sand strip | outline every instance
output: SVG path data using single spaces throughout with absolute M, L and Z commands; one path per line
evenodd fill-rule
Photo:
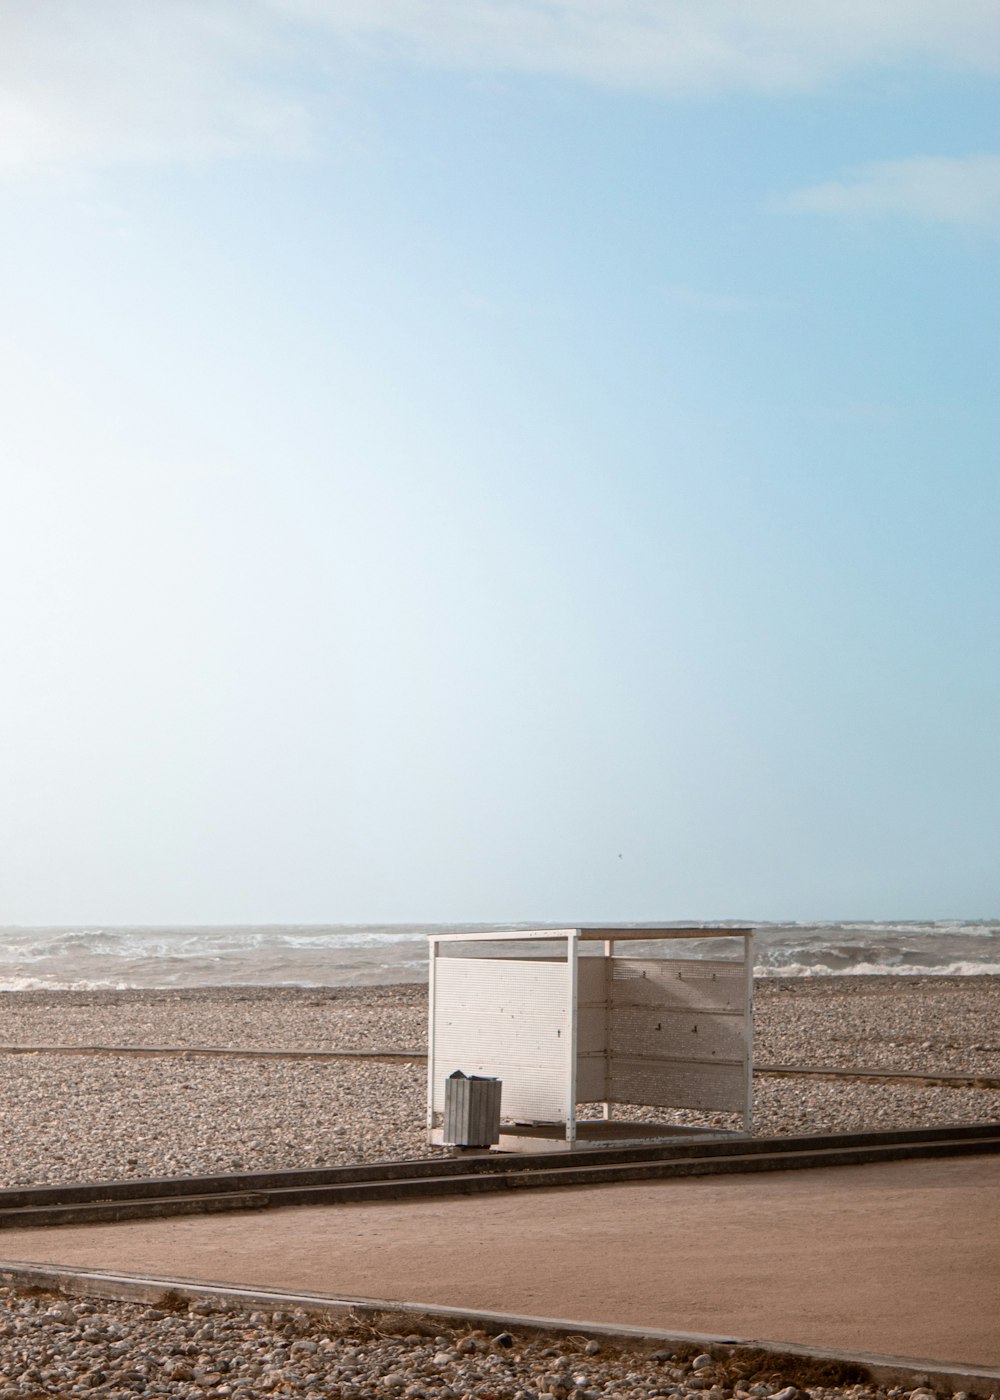
M 9 1259 L 201 1280 L 538 1316 L 581 1318 L 605 1324 L 791 1342 L 830 1350 L 934 1357 L 943 1362 L 1000 1367 L 997 1303 L 1000 1298 L 1000 1160 L 986 1159 L 905 1162 L 759 1177 L 712 1178 L 488 1197 L 289 1210 L 283 1212 L 4 1232 L 3 1253 Z

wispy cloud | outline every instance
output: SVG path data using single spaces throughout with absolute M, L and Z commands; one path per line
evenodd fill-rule
M 251 4 L 242 8 L 228 0 L 171 0 L 171 5 L 137 4 L 124 0 L 55 0 L 43 5 L 33 0 L 12 0 L 0 9 L 0 171 L 14 174 L 55 167 L 136 162 L 214 159 L 252 150 L 300 151 L 309 141 L 309 115 L 303 104 L 273 71 L 282 54 L 281 36 Z
M 664 289 L 666 295 L 672 302 L 695 311 L 702 311 L 722 315 L 732 315 L 748 313 L 759 309 L 766 304 L 757 298 L 734 294 L 711 292 L 690 287 L 684 284 L 672 284 Z
M 0 10 L 0 170 L 16 171 L 79 163 L 208 159 L 250 151 L 298 152 L 318 136 L 311 95 L 328 89 L 345 63 L 386 62 L 431 65 L 472 73 L 543 75 L 676 97 L 743 91 L 767 93 L 810 91 L 855 72 L 911 67 L 1000 72 L 1000 8 L 991 0 L 752 0 L 510 0 L 97 0 L 6 0 Z
M 632 86 L 679 94 L 723 90 L 781 91 L 814 87 L 847 71 L 873 67 L 892 68 L 913 62 L 1000 71 L 1000 12 L 991 0 L 808 0 L 588 0 L 268 0 L 274 11 L 366 43 L 375 50 L 455 67 L 559 74 L 602 84 Z
M 491 298 L 481 294 L 470 292 L 460 294 L 459 304 L 466 310 L 477 316 L 498 319 L 504 315 L 504 310 L 500 303 Z
M 963 157 L 915 157 L 867 165 L 845 180 L 825 183 L 797 191 L 783 202 L 788 209 L 846 217 L 903 216 L 927 221 L 984 229 L 1000 233 L 1000 156 L 987 154 Z

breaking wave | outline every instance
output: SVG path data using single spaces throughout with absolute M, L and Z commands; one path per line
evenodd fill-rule
M 247 985 L 302 986 L 369 984 L 424 980 L 427 972 L 426 934 L 497 929 L 500 925 L 319 925 L 9 928 L 0 930 L 0 990 L 168 988 Z M 754 929 L 755 971 L 765 977 L 820 977 L 834 975 L 1000 975 L 1000 922 L 994 921 L 763 923 L 745 922 Z M 707 924 L 719 937 L 687 945 L 673 944 L 674 951 L 685 955 L 726 956 L 732 948 L 725 935 L 736 923 Z M 503 928 L 574 926 L 549 922 L 502 926 Z

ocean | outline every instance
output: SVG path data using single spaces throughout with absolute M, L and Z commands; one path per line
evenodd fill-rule
M 96 926 L 0 928 L 0 990 L 61 989 L 188 988 L 237 985 L 282 986 L 364 985 L 423 981 L 426 977 L 428 933 L 560 926 L 551 923 L 497 924 L 300 925 L 127 927 Z M 955 975 L 1000 972 L 1000 920 L 928 922 L 754 923 L 755 969 L 759 976 L 816 977 L 835 974 Z M 697 955 L 723 954 L 733 946 L 706 939 L 690 950 Z M 735 922 L 702 925 L 724 934 Z

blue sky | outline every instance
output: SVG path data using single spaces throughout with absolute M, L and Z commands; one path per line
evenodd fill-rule
M 0 7 L 0 754 L 1 922 L 990 917 L 998 911 L 997 253 L 1000 242 L 1000 10 L 978 0 L 735 4 L 735 0 L 439 0 L 211 0 L 162 6 L 138 0 L 15 2 Z

